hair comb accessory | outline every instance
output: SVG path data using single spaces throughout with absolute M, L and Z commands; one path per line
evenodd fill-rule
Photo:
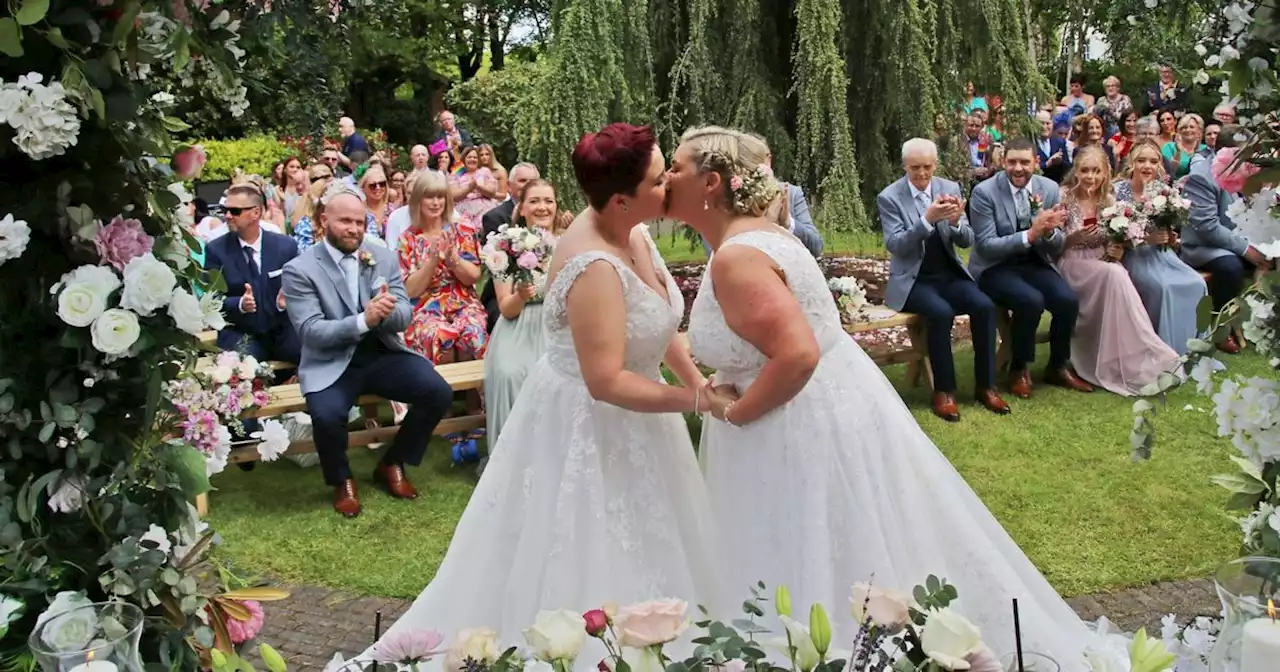
M 369 168 L 370 164 L 369 163 L 365 163 L 356 167 L 353 173 L 354 180 L 358 183 L 362 178 Z

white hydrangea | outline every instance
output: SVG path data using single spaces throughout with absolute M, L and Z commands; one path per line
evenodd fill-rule
M 21 257 L 30 242 L 30 229 L 26 221 L 16 220 L 12 214 L 7 214 L 0 222 L 0 264 Z
M 261 459 L 268 462 L 276 460 L 287 451 L 290 445 L 290 434 L 278 420 L 264 420 L 261 425 L 261 430 L 254 432 L 251 436 L 261 441 L 257 447 Z
M 1214 403 L 1219 435 L 1231 438 L 1233 444 L 1248 459 L 1260 467 L 1269 462 L 1280 460 L 1280 426 L 1276 426 L 1280 416 L 1280 383 L 1274 380 L 1253 377 L 1246 379 L 1229 379 L 1224 381 L 1212 398 Z
M 13 141 L 22 151 L 33 159 L 40 160 L 64 154 L 67 148 L 76 144 L 81 123 L 77 110 L 68 100 L 69 94 L 59 82 L 43 85 L 43 74 L 32 72 L 27 75 L 21 76 L 16 83 L 6 84 L 0 81 L 0 118 L 14 129 L 15 133 Z

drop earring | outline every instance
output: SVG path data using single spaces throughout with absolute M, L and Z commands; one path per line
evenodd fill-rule
M 705 211 L 709 210 L 709 203 L 705 198 L 704 201 L 704 205 L 703 210 Z

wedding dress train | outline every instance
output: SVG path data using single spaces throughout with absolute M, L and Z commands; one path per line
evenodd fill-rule
M 412 630 L 435 629 L 451 640 L 460 629 L 486 627 L 497 631 L 503 647 L 525 644 L 521 631 L 533 624 L 538 611 L 566 609 L 582 613 L 610 602 L 621 604 L 666 597 L 686 599 L 692 616 L 698 603 L 712 600 L 713 573 L 709 505 L 688 430 L 680 414 L 640 414 L 592 399 L 582 379 L 564 304 L 571 285 L 590 264 L 610 263 L 621 277 L 627 313 L 626 369 L 659 380 L 659 366 L 683 316 L 683 297 L 650 240 L 651 253 L 660 278 L 666 282 L 666 300 L 616 257 L 596 250 L 571 257 L 550 286 L 545 301 L 546 353 L 532 369 L 504 426 L 489 463 L 460 520 L 442 565 L 420 596 L 383 637 L 383 642 Z M 593 671 L 605 652 L 596 640 L 588 640 L 576 668 Z M 437 657 L 419 669 L 439 669 L 443 657 Z M 372 648 L 360 657 L 368 661 Z
M 961 595 L 952 607 L 980 627 L 985 642 L 999 656 L 1015 649 L 1011 599 L 1019 598 L 1024 647 L 1056 658 L 1065 672 L 1085 671 L 1084 651 L 1096 641 L 1088 628 L 1052 588 L 922 430 L 878 367 L 843 330 L 834 301 L 819 267 L 801 243 L 785 232 L 751 231 L 731 237 L 724 245 L 748 245 L 768 254 L 782 270 L 816 336 L 823 355 L 807 386 L 791 401 L 742 429 L 708 418 L 704 425 L 701 445 L 714 518 L 735 530 L 725 538 L 722 594 L 741 597 L 755 581 L 788 585 L 796 612 L 805 615 L 810 604 L 821 601 L 832 615 L 836 647 L 848 649 L 857 630 L 850 609 L 850 585 L 861 581 L 907 593 L 932 574 L 951 582 Z M 695 359 L 716 370 L 716 382 L 746 388 L 758 375 L 767 358 L 726 326 L 710 275 L 711 260 L 693 305 L 689 333 Z

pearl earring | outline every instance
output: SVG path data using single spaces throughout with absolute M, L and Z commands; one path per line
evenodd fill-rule
M 709 203 L 705 198 L 704 201 L 704 205 L 703 209 L 704 211 L 709 210 Z

